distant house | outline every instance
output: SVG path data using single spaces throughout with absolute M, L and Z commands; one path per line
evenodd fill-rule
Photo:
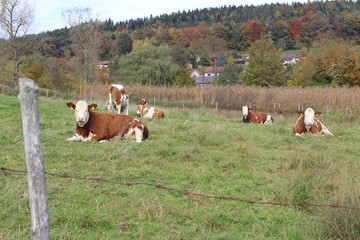
M 218 76 L 221 71 L 222 71 L 224 67 L 208 67 L 204 69 L 203 73 L 203 77 L 214 76 Z
M 201 77 L 201 73 L 197 70 L 195 69 L 193 69 L 189 71 L 190 76 L 195 79 L 195 78 L 200 77 Z
M 301 61 L 303 59 L 301 54 L 283 54 L 282 56 L 281 54 L 281 59 L 283 63 L 284 67 L 286 65 L 290 65 L 295 64 L 299 61 Z
M 190 76 L 193 78 L 195 83 L 198 84 L 211 84 L 215 82 L 216 78 L 223 69 L 223 67 L 206 67 L 204 68 L 194 69 L 189 72 Z
M 98 61 L 97 67 L 100 69 L 106 68 L 107 70 L 109 67 L 110 61 L 100 61 L 99 63 Z
M 204 84 L 213 84 L 215 81 L 216 80 L 216 76 L 208 76 L 204 77 L 196 77 L 195 79 L 195 83 L 199 85 Z

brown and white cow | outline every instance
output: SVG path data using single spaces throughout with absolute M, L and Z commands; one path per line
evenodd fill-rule
M 122 85 L 118 84 L 113 84 L 107 88 L 106 91 L 108 110 L 109 114 L 111 111 L 111 105 L 113 105 L 115 112 L 119 114 L 124 112 L 125 115 L 128 115 L 129 107 L 129 97 L 127 92 Z
M 297 136 L 301 136 L 303 134 L 307 133 L 311 133 L 315 135 L 329 135 L 333 136 L 333 135 L 325 126 L 321 121 L 316 118 L 318 116 L 322 113 L 320 112 L 315 112 L 312 108 L 308 108 L 304 111 L 306 112 L 302 111 L 299 112 L 300 116 L 296 122 L 293 129 L 293 133 Z
M 147 102 L 146 101 L 145 99 L 142 99 L 140 102 L 136 103 L 137 107 L 136 112 L 135 112 L 137 116 L 147 118 L 156 119 L 160 118 L 164 118 L 164 112 L 162 111 L 158 108 L 149 106 L 145 106 Z
M 101 142 L 113 139 L 135 139 L 136 142 L 140 142 L 149 137 L 149 132 L 147 126 L 136 118 L 121 114 L 108 113 L 92 112 L 98 106 L 95 104 L 88 105 L 86 101 L 78 101 L 75 106 L 71 101 L 66 104 L 69 108 L 74 110 L 75 119 L 77 124 L 75 133 L 73 137 L 66 139 L 68 141 L 97 141 Z
M 253 112 L 252 109 L 247 106 L 244 106 L 240 109 L 238 110 L 242 111 L 243 117 L 243 122 L 246 123 L 252 123 L 265 124 L 269 125 L 273 123 L 274 122 L 273 118 L 269 115 L 264 113 Z

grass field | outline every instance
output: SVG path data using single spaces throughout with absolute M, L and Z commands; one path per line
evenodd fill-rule
M 325 114 L 319 117 L 336 137 L 292 136 L 292 127 L 298 116 L 273 115 L 276 123 L 272 126 L 245 124 L 240 121 L 240 114 L 235 111 L 218 111 L 202 107 L 182 108 L 159 102 L 157 106 L 164 110 L 166 118 L 158 121 L 144 120 L 150 130 L 150 138 L 141 144 L 130 141 L 112 141 L 105 143 L 81 142 L 64 142 L 66 138 L 72 136 L 75 126 L 73 112 L 66 107 L 65 102 L 74 99 L 46 98 L 41 97 L 39 103 L 45 168 L 47 172 L 72 175 L 80 177 L 96 177 L 122 182 L 144 182 L 203 194 L 239 198 L 247 200 L 268 202 L 333 204 L 360 207 L 360 157 L 359 115 Z M 52 239 L 302 239 L 360 239 L 360 211 L 338 208 L 261 205 L 228 200 L 202 198 L 142 185 L 128 187 L 109 183 L 84 181 L 46 175 L 51 234 Z M 0 239 L 30 239 L 30 218 L 27 179 L 26 174 L 0 171 Z M 16 97 L 1 94 L 0 99 L 1 104 L 0 113 L 0 167 L 22 170 L 26 169 L 23 141 L 20 104 Z M 101 105 L 98 111 L 105 111 L 105 106 Z M 135 108 L 132 104 L 130 108 L 132 116 Z

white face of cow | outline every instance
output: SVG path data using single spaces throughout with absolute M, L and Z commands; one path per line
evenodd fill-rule
M 135 113 L 136 113 L 137 116 L 141 116 L 142 105 L 138 105 Z
M 248 106 L 243 106 L 242 108 L 243 118 L 247 118 L 249 110 Z
M 314 126 L 315 120 L 314 122 L 315 117 L 320 115 L 321 114 L 320 112 L 316 112 L 311 108 L 307 108 L 304 113 L 304 122 L 306 129 L 310 129 L 313 124 Z
M 88 105 L 86 101 L 78 101 L 76 104 L 74 113 L 75 115 L 75 119 L 79 126 L 82 127 L 88 122 L 89 118 L 89 114 Z

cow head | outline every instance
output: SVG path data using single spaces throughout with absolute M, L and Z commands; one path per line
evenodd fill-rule
M 141 117 L 142 110 L 145 105 L 146 105 L 146 101 L 145 99 L 141 99 L 141 101 L 137 103 L 136 102 L 137 108 L 135 114 L 140 117 Z
M 75 119 L 77 123 L 80 127 L 82 127 L 88 122 L 89 118 L 89 111 L 93 110 L 98 106 L 95 104 L 88 105 L 86 101 L 78 101 L 76 104 L 76 105 L 71 102 L 69 102 L 66 104 L 69 108 L 74 110 Z
M 145 99 L 141 99 L 141 101 L 135 104 L 138 105 L 146 105 L 146 103 L 147 103 Z
M 302 116 L 304 116 L 304 121 L 305 127 L 309 132 L 310 128 L 315 124 L 314 118 L 322 114 L 320 113 L 322 112 L 315 112 L 312 108 L 308 108 L 304 111 L 300 111 L 299 114 Z
M 243 115 L 243 118 L 246 119 L 248 115 L 249 111 L 253 110 L 247 106 L 244 106 L 238 110 L 242 111 Z

